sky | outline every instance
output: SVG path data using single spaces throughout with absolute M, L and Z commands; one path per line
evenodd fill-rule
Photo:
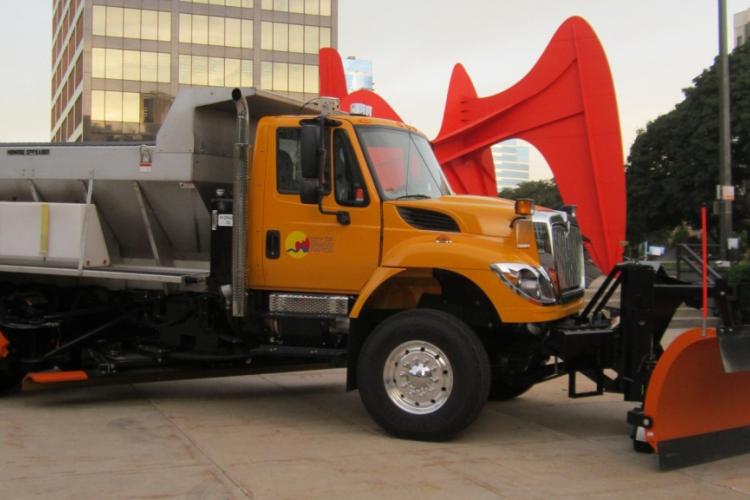
M 454 63 L 461 62 L 469 73 L 480 96 L 495 94 L 516 83 L 531 69 L 559 25 L 572 14 L 584 17 L 598 34 L 610 62 L 618 100 L 625 155 L 639 130 L 651 120 L 671 110 L 683 97 L 682 92 L 702 70 L 710 65 L 718 51 L 718 2 L 714 0 L 410 0 L 339 0 L 339 50 L 342 55 L 372 60 L 376 89 L 407 122 L 421 129 L 430 138 L 436 135 L 440 126 L 449 79 Z M 0 142 L 49 140 L 50 102 L 51 0 L 0 0 L 0 59 L 4 62 L 0 87 Z M 729 38 L 733 40 L 732 14 L 750 8 L 750 0 L 728 0 Z M 532 179 L 552 176 L 539 154 L 532 154 Z

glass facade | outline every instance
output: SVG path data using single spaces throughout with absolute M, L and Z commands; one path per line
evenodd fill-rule
M 335 47 L 337 39 L 337 0 L 116 0 L 53 0 L 52 141 L 153 140 L 176 94 L 184 86 L 229 87 L 257 87 L 307 100 L 318 94 L 318 50 L 323 47 Z
M 520 184 L 529 180 L 529 146 L 523 141 L 515 139 L 511 139 L 492 146 L 491 150 L 495 167 L 496 180 L 498 192 L 505 188 L 515 188 Z
M 320 48 L 331 47 L 331 28 L 272 22 L 261 22 L 261 48 L 264 50 L 271 50 L 295 53 L 317 54 Z
M 171 41 L 171 13 L 166 11 L 134 9 L 99 5 L 93 5 L 92 34 L 96 36 L 118 37 L 146 40 Z

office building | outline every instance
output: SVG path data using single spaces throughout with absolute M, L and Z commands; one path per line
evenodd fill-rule
M 734 27 L 735 47 L 742 45 L 750 38 L 750 9 L 734 14 Z
M 515 188 L 521 183 L 529 180 L 529 147 L 516 139 L 513 139 L 493 145 L 491 148 L 495 170 L 498 193 L 505 188 Z
M 322 47 L 337 47 L 337 0 L 54 0 L 53 21 L 51 139 L 55 141 L 153 140 L 179 88 L 190 86 L 223 87 L 258 87 L 306 100 L 318 94 L 318 50 Z
M 347 89 L 349 93 L 362 89 L 370 90 L 374 90 L 372 63 L 371 61 L 358 59 L 350 56 L 343 61 Z

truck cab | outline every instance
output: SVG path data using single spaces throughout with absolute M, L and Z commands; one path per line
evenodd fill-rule
M 251 266 L 246 274 L 249 289 L 351 296 L 353 319 L 367 309 L 406 309 L 416 307 L 423 295 L 429 295 L 441 286 L 434 273 L 447 272 L 475 287 L 503 323 L 537 323 L 566 317 L 580 309 L 583 287 L 583 259 L 580 235 L 565 213 L 548 211 L 518 215 L 514 201 L 453 194 L 426 138 L 419 131 L 401 123 L 361 116 L 331 115 L 322 121 L 298 116 L 268 117 L 260 120 L 251 170 L 249 209 L 253 234 L 249 242 Z M 303 129 L 308 128 L 316 138 L 313 151 L 303 151 Z M 305 155 L 315 156 L 311 177 L 305 178 L 303 170 Z M 315 185 L 313 199 L 304 200 L 305 183 Z M 391 288 L 393 293 L 377 292 L 383 286 Z

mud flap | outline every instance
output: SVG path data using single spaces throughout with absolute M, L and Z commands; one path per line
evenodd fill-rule
M 748 345 L 740 341 L 750 342 L 750 336 L 734 336 L 731 344 L 725 342 L 722 348 L 715 329 L 693 329 L 685 332 L 675 339 L 659 359 L 649 382 L 643 410 L 644 420 L 649 424 L 645 430 L 645 439 L 658 455 L 661 469 L 672 469 L 750 452 L 750 371 L 725 372 L 722 350 L 732 349 L 729 366 L 736 368 L 747 366 L 748 359 L 736 359 L 749 352 Z

